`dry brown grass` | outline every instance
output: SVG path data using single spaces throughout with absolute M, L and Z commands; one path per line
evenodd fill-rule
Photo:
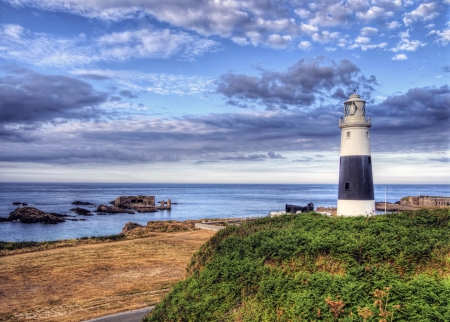
M 0 257 L 0 321 L 20 321 L 31 320 L 48 322 L 53 321 L 80 321 L 118 312 L 150 306 L 160 301 L 174 283 L 184 277 L 185 268 L 194 252 L 215 233 L 207 231 L 194 230 L 189 231 L 166 233 L 154 233 L 148 237 L 114 242 L 73 246 Z

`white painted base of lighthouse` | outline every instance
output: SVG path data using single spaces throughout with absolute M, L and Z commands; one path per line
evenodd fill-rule
M 374 200 L 338 200 L 337 207 L 337 216 L 355 216 L 366 215 L 375 213 L 375 204 Z

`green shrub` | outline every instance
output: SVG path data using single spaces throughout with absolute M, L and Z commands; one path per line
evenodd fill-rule
M 449 278 L 450 262 L 450 213 L 448 209 L 423 210 L 368 217 L 329 217 L 315 213 L 265 218 L 239 226 L 230 226 L 214 235 L 194 256 L 187 269 L 188 279 L 177 284 L 164 300 L 147 316 L 146 321 L 393 321 L 450 321 L 450 282 Z

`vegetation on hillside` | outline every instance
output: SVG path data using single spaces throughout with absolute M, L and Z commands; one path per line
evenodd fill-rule
M 231 226 L 219 232 L 196 253 L 188 268 L 188 277 L 174 288 L 145 320 L 150 321 L 450 321 L 450 209 L 424 209 L 423 210 L 368 217 L 329 217 L 315 213 L 262 219 L 236 227 Z

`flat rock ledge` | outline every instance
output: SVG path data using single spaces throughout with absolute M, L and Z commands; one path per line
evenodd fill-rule
M 36 208 L 32 207 L 21 207 L 10 213 L 7 219 L 9 221 L 19 221 L 23 223 L 37 223 L 52 224 L 56 224 L 61 222 L 65 222 L 64 217 L 69 217 L 68 215 L 64 215 L 55 213 L 46 213 Z
M 115 206 L 110 206 L 102 204 L 98 206 L 96 212 L 99 213 L 117 214 L 122 213 L 134 214 L 135 212 L 132 210 L 123 209 L 119 207 Z

